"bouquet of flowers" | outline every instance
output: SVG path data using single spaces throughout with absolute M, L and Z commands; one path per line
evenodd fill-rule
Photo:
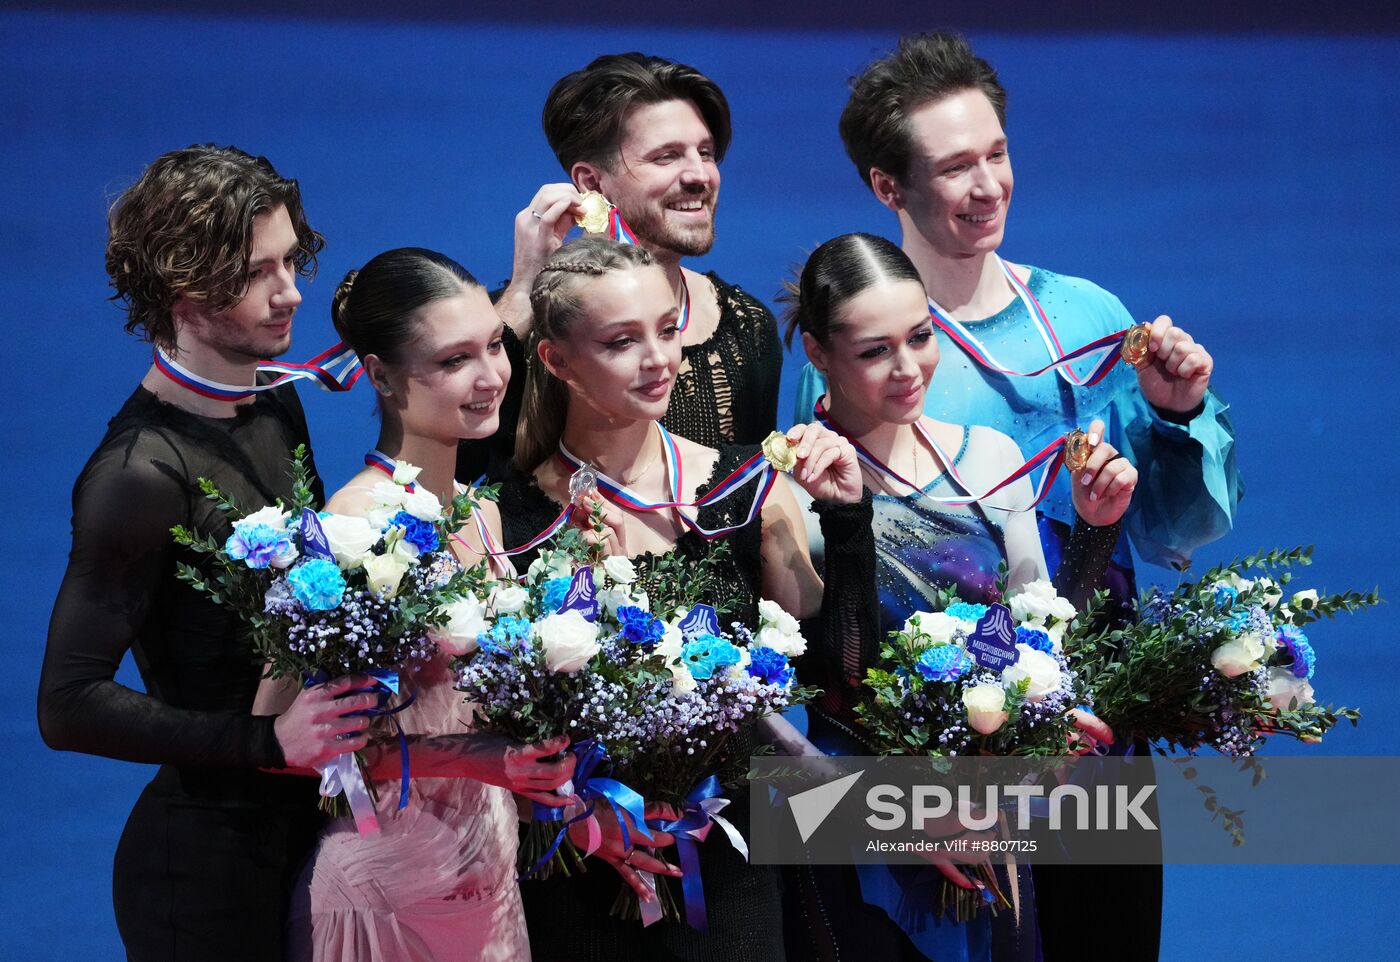
M 725 806 L 717 774 L 749 723 L 802 697 L 787 658 L 805 649 L 794 619 L 770 602 L 763 602 L 761 622 L 754 631 L 737 624 L 729 634 L 720 629 L 717 609 L 702 603 L 676 603 L 713 595 L 713 554 L 687 565 L 672 554 L 642 573 L 625 557 L 599 558 L 567 532 L 532 564 L 522 584 L 499 589 L 492 601 L 488 627 L 479 637 L 477 650 L 457 662 L 457 685 L 474 705 L 479 727 L 533 742 L 567 733 L 578 760 L 571 790 L 580 804 L 564 812 L 569 822 L 586 820 L 595 806 L 609 804 L 629 838 L 644 841 L 656 827 L 687 839 L 681 850 L 688 888 L 699 883 L 692 845 L 717 821 L 743 851 L 744 841 L 717 814 Z M 558 818 L 539 806 L 520 853 L 526 874 L 584 867 Z M 643 799 L 669 804 L 681 814 L 677 819 L 647 825 Z M 628 888 L 617 908 L 636 917 L 640 909 Z M 680 915 L 663 885 L 658 891 L 666 914 Z
M 372 678 L 381 704 L 372 714 L 389 715 L 405 706 L 387 707 L 399 690 L 400 673 L 416 671 L 441 648 L 453 654 L 475 639 L 484 617 L 484 567 L 462 568 L 449 548 L 449 537 L 470 517 L 475 497 L 464 493 L 445 507 L 431 493 L 413 484 L 419 469 L 399 461 L 391 479 L 377 484 L 372 493 L 373 504 L 362 517 L 315 511 L 303 446 L 292 457 L 293 502 L 263 508 L 246 516 L 207 479 L 200 482 L 205 495 L 233 520 L 233 534 L 223 543 L 178 526 L 171 530 L 176 542 L 208 558 L 208 569 L 180 563 L 178 576 L 220 604 L 230 606 L 249 627 L 256 657 L 267 665 L 268 677 L 293 676 L 308 684 L 334 676 L 363 672 Z M 324 771 L 321 792 L 336 811 L 343 794 L 363 835 L 377 830 L 371 786 L 358 753 L 342 757 Z M 407 775 L 400 794 L 400 807 L 407 803 Z M 494 490 L 478 490 L 474 496 L 493 497 Z
M 931 611 L 916 612 L 882 645 L 880 659 L 863 680 L 868 697 L 855 709 L 868 745 L 881 755 L 924 755 L 935 758 L 980 754 L 1043 757 L 1069 755 L 1072 750 L 1070 709 L 1090 703 L 1086 687 L 1064 650 L 1066 635 L 1077 627 L 1077 611 L 1046 581 L 1034 581 L 1005 596 L 1005 603 L 973 604 L 960 600 L 952 588 L 935 594 Z M 1011 906 L 986 862 L 963 866 L 981 886 L 972 892 L 945 880 L 940 890 L 939 911 L 964 922 L 985 907 L 993 911 Z
M 1027 583 L 1006 599 L 1006 604 L 968 604 L 949 589 L 936 594 L 932 611 L 915 613 L 882 647 L 878 665 L 868 670 L 864 683 L 871 696 L 855 709 L 871 746 L 881 754 L 949 756 L 972 754 L 1047 756 L 1068 754 L 1072 726 L 1066 712 L 1090 701 L 1079 675 L 1065 655 L 1064 640 L 1078 613 L 1047 581 Z
M 1095 710 L 1123 738 L 1148 740 L 1164 755 L 1173 746 L 1194 753 L 1205 745 L 1233 757 L 1251 757 L 1270 734 L 1285 734 L 1307 742 L 1317 741 L 1343 717 L 1356 725 L 1359 711 L 1316 704 L 1312 683 L 1317 657 L 1304 628 L 1321 618 L 1378 604 L 1378 592 L 1322 595 L 1315 589 L 1297 591 L 1284 603 L 1284 587 L 1293 578 L 1289 567 L 1311 564 L 1311 547 L 1264 553 L 1210 569 L 1197 581 L 1183 581 L 1171 592 L 1155 586 L 1139 599 L 1136 619 L 1124 627 L 1104 625 L 1073 640 L 1073 651 L 1093 695 Z

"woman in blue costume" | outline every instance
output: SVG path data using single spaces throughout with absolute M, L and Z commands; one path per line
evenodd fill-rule
M 867 755 L 852 720 L 861 680 L 877 655 L 880 639 L 917 611 L 929 610 L 933 592 L 953 586 L 964 601 L 983 604 L 997 599 L 998 568 L 1005 561 L 1009 589 L 1048 577 L 1035 519 L 1029 480 L 1024 478 L 983 501 L 957 508 L 935 499 L 976 495 L 989 489 L 1024 463 L 1016 443 L 995 429 L 937 421 L 923 415 L 924 401 L 940 357 L 927 312 L 925 290 L 911 261 L 894 243 L 867 234 L 847 234 L 825 243 L 812 254 L 793 293 L 792 329 L 800 329 L 808 356 L 830 383 L 822 404 L 833 426 L 889 469 L 863 465 L 865 484 L 873 492 L 878 612 L 871 615 L 879 630 L 818 652 L 823 695 L 813 714 L 809 736 L 824 752 Z M 953 867 L 819 867 L 800 875 L 801 901 L 808 918 L 827 922 L 814 928 L 816 958 L 836 958 L 858 946 L 880 957 L 936 960 L 1037 959 L 1039 950 L 1029 872 L 1022 868 L 1010 882 L 1021 891 L 1019 912 L 983 913 L 965 926 L 935 916 L 934 905 L 944 877 L 966 886 L 966 879 Z M 1102 439 L 1070 482 L 1077 518 L 1057 580 L 1058 592 L 1079 604 L 1100 583 L 1138 477 L 1134 468 Z M 1112 732 L 1091 716 L 1080 712 L 1075 723 L 1092 737 L 1111 742 Z M 1103 424 L 1094 422 L 1089 433 L 1102 438 Z

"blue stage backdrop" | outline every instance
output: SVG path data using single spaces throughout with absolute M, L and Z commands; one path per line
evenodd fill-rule
M 791 33 L 772 12 L 754 29 L 733 11 L 712 28 L 691 7 L 676 26 L 653 9 L 643 25 L 530 19 L 375 20 L 371 14 L 319 18 L 268 3 L 240 16 L 153 12 L 0 11 L 0 264 L 0 303 L 10 355 L 3 435 L 17 497 L 3 531 L 9 652 L 0 725 L 10 745 L 0 955 L 9 960 L 119 957 L 110 899 L 110 861 L 126 815 L 151 769 L 46 750 L 34 725 L 34 696 L 50 606 L 66 559 L 70 485 L 104 426 L 145 370 L 150 351 L 123 333 L 102 272 L 107 204 L 158 152 L 196 142 L 232 143 L 267 156 L 302 184 L 310 217 L 330 241 L 298 315 L 294 355 L 310 355 L 333 340 L 327 305 L 341 275 L 387 247 L 416 244 L 450 252 L 486 281 L 508 274 L 512 218 L 541 183 L 562 178 L 539 129 L 539 110 L 552 80 L 603 52 L 637 48 L 694 63 L 720 82 L 734 105 L 735 144 L 724 165 L 717 248 L 703 263 L 770 303 L 783 277 L 816 244 L 844 230 L 894 231 L 893 219 L 873 202 L 844 155 L 835 129 L 849 75 L 892 43 L 911 15 L 882 2 L 864 27 L 846 15 Z M 1253 31 L 1236 10 L 1218 24 L 1199 12 L 1166 22 L 1120 14 L 1102 33 L 1090 17 L 1017 19 L 1022 5 L 1001 3 L 961 20 L 1011 91 L 1009 134 L 1018 183 L 1004 251 L 1010 258 L 1098 280 L 1143 319 L 1168 311 L 1217 357 L 1216 387 L 1231 403 L 1248 490 L 1234 534 L 1200 553 L 1205 564 L 1265 545 L 1317 544 L 1310 584 L 1397 587 L 1395 477 L 1395 323 L 1384 307 L 1399 249 L 1400 54 L 1393 35 L 1367 36 L 1365 16 L 1347 12 L 1346 33 L 1308 34 L 1329 24 L 1315 11 L 1271 32 Z M 1382 958 L 1400 933 L 1392 902 L 1400 872 L 1387 868 L 1228 869 L 1169 868 L 1163 959 L 1190 960 L 1285 952 L 1294 957 Z M 1315 631 L 1323 666 L 1315 682 L 1322 698 L 1364 709 L 1362 728 L 1337 732 L 1324 749 L 1335 754 L 1389 754 L 1400 730 L 1391 714 L 1393 610 L 1383 608 Z M 304 391 L 319 461 L 331 487 L 350 474 L 375 431 L 369 394 L 331 397 Z M 800 359 L 789 356 L 784 385 L 789 399 Z

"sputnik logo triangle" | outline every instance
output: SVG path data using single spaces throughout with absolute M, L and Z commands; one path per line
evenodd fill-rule
M 795 821 L 803 842 L 805 844 L 865 772 L 859 771 L 820 786 L 788 797 Z

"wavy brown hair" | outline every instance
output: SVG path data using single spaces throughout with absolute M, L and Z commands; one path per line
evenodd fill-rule
M 600 56 L 585 67 L 561 78 L 551 89 L 543 109 L 542 124 L 548 142 L 566 172 L 578 161 L 596 164 L 613 171 L 627 116 L 637 106 L 687 99 L 696 105 L 713 139 L 716 162 L 723 160 L 733 134 L 729 103 L 717 84 L 695 68 L 659 57 L 633 52 Z
M 533 322 L 526 343 L 528 365 L 515 446 L 515 462 L 522 471 L 532 471 L 555 451 L 562 435 L 568 408 L 569 395 L 566 385 L 552 374 L 537 355 L 541 340 L 563 341 L 569 339 L 571 326 L 580 314 L 580 292 L 590 280 L 613 271 L 650 266 L 655 263 L 650 253 L 639 245 L 622 244 L 603 237 L 584 237 L 560 248 L 544 265 L 534 281 L 530 296 L 533 314 Z
M 253 156 L 237 148 L 205 144 L 168 152 L 150 164 L 137 182 L 120 195 L 109 212 L 109 234 L 105 262 L 114 295 L 127 315 L 125 330 L 168 350 L 175 346 L 176 332 L 171 306 L 183 295 L 213 314 L 236 305 L 245 291 L 255 217 L 285 206 L 299 240 L 293 263 L 299 275 L 312 276 L 325 239 L 307 223 L 297 182 L 280 176 L 266 158 Z

